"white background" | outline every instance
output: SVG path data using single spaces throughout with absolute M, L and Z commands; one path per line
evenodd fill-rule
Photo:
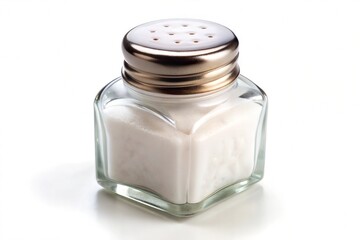
M 0 0 L 0 239 L 264 239 L 359 239 L 360 185 L 360 126 L 360 3 L 356 1 L 204 1 L 197 0 L 187 1 L 156 0 L 146 1 L 32 1 Z M 107 83 L 119 75 L 122 63 L 121 38 L 130 28 L 147 21 L 172 17 L 188 17 L 206 19 L 221 23 L 234 30 L 240 41 L 240 64 L 242 74 L 250 78 L 266 91 L 270 101 L 265 179 L 247 191 L 197 216 L 187 219 L 175 219 L 134 206 L 113 195 L 105 193 L 95 182 L 92 102 L 97 92 Z

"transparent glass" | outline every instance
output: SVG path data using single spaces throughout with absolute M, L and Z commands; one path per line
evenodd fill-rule
M 235 194 L 241 192 L 262 179 L 264 170 L 267 106 L 267 98 L 264 92 L 248 79 L 240 75 L 233 85 L 216 93 L 191 95 L 170 95 L 148 92 L 133 88 L 120 78 L 115 79 L 101 90 L 94 101 L 97 182 L 104 188 L 136 202 L 178 216 L 188 216 L 199 212 Z

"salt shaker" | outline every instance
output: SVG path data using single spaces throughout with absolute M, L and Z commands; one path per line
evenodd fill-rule
M 199 212 L 229 197 L 241 192 L 262 179 L 264 170 L 265 142 L 267 107 L 267 97 L 259 87 L 239 73 L 238 58 L 238 40 L 232 31 L 222 25 L 208 21 L 192 19 L 168 19 L 146 23 L 132 29 L 124 37 L 122 47 L 125 61 L 122 70 L 122 76 L 112 81 L 99 92 L 94 102 L 95 114 L 96 168 L 98 183 L 106 189 L 141 204 L 178 216 L 188 216 Z

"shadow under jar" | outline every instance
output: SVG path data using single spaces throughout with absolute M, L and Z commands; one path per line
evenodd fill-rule
M 264 164 L 267 100 L 265 93 L 251 81 L 240 74 L 237 62 L 238 54 L 238 40 L 231 30 L 221 25 L 208 21 L 189 19 L 169 19 L 151 22 L 136 27 L 128 32 L 123 39 L 123 51 L 125 60 L 121 77 L 112 81 L 100 91 L 95 100 L 95 130 L 97 181 L 104 188 L 134 201 L 177 216 L 188 216 L 199 212 L 245 189 L 263 178 Z

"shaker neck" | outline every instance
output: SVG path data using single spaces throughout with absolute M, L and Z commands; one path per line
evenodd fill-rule
M 212 101 L 217 102 L 222 101 L 220 102 L 226 101 L 229 97 L 229 92 L 237 86 L 237 81 L 234 81 L 226 87 L 219 90 L 208 93 L 187 94 L 183 95 L 178 95 L 162 93 L 149 91 L 145 90 L 135 87 L 127 82 L 123 81 L 124 85 L 126 88 L 129 95 L 135 99 L 142 101 L 158 103 L 158 102 L 165 103 L 174 104 L 195 103 L 205 101 Z

